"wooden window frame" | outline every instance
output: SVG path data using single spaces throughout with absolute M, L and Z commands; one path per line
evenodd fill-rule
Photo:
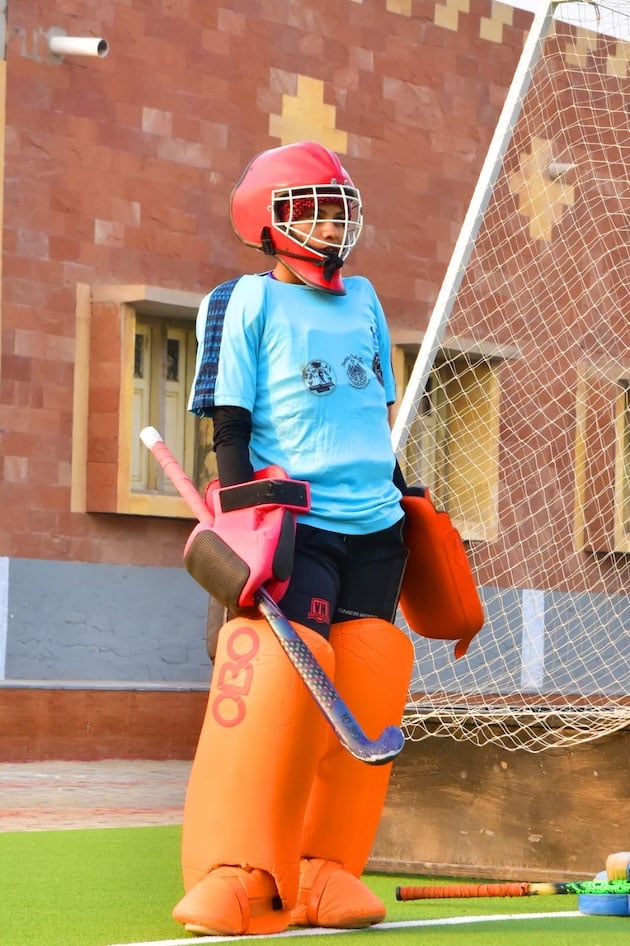
M 195 518 L 185 502 L 180 496 L 164 492 L 159 473 L 155 490 L 138 491 L 131 488 L 131 462 L 134 346 L 137 320 L 164 320 L 169 323 L 183 322 L 194 323 L 202 296 L 194 293 L 141 285 L 95 286 L 88 293 L 85 286 L 77 287 L 77 347 L 73 428 L 73 462 L 72 511 L 98 512 L 186 519 Z

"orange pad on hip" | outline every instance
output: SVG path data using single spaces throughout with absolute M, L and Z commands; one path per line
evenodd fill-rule
M 454 527 L 447 512 L 435 510 L 427 489 L 424 496 L 404 496 L 402 502 L 405 513 L 405 541 L 409 554 L 401 591 L 400 606 L 406 620 L 413 631 L 427 638 L 456 640 L 455 656 L 459 658 L 464 655 L 472 639 L 485 623 L 483 609 L 460 534 Z

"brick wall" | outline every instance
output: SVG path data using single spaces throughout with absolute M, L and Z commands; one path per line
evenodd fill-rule
M 201 293 L 239 271 L 264 268 L 264 258 L 238 244 L 225 213 L 231 187 L 254 152 L 298 138 L 314 137 L 339 151 L 363 193 L 367 227 L 348 269 L 367 273 L 380 293 L 393 326 L 422 327 L 436 295 L 532 15 L 485 0 L 470 0 L 468 13 L 450 0 L 226 0 L 221 5 L 201 0 L 130 0 L 126 3 L 109 0 L 12 0 L 8 10 L 1 405 L 2 497 L 0 555 L 146 565 L 177 565 L 188 523 L 70 513 L 76 285 L 140 283 Z M 107 58 L 54 57 L 46 41 L 53 28 L 75 36 L 104 36 L 110 45 Z M 103 374 L 107 360 L 90 368 Z

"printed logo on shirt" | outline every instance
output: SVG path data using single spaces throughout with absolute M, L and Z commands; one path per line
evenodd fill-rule
M 371 331 L 374 349 L 374 355 L 372 361 L 372 370 L 378 381 L 384 387 L 384 382 L 379 347 L 378 331 L 376 325 L 372 322 Z
M 341 364 L 345 367 L 349 383 L 352 387 L 360 389 L 365 388 L 368 384 L 370 379 L 361 357 L 354 355 L 348 355 Z
M 316 395 L 326 395 L 330 393 L 336 385 L 336 381 L 332 367 L 327 362 L 320 360 L 312 360 L 304 368 L 302 374 L 303 382 L 310 392 Z
M 312 598 L 308 615 L 308 619 L 313 620 L 318 623 L 325 624 L 330 623 L 330 616 L 329 603 L 326 599 L 316 598 Z
M 381 362 L 380 357 L 380 353 L 376 351 L 373 358 L 372 365 L 372 370 L 378 381 L 384 387 L 384 382 Z

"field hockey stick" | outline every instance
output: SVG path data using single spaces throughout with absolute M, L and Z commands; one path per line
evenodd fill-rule
M 394 726 L 386 727 L 376 740 L 369 739 L 335 689 L 332 683 L 308 647 L 292 626 L 270 594 L 262 586 L 255 594 L 256 604 L 319 708 L 333 729 L 342 745 L 356 758 L 369 764 L 378 765 L 390 762 L 400 753 L 404 744 L 404 737 L 401 730 Z M 140 433 L 140 438 L 153 455 L 196 517 L 201 522 L 212 522 L 212 515 L 197 489 L 162 439 L 161 435 L 152 427 L 146 427 Z
M 502 897 L 546 896 L 576 894 L 615 894 L 630 895 L 630 880 L 589 880 L 572 882 L 544 883 L 517 882 L 507 883 L 469 884 L 441 886 L 396 886 L 396 900 L 401 901 L 432 899 Z

